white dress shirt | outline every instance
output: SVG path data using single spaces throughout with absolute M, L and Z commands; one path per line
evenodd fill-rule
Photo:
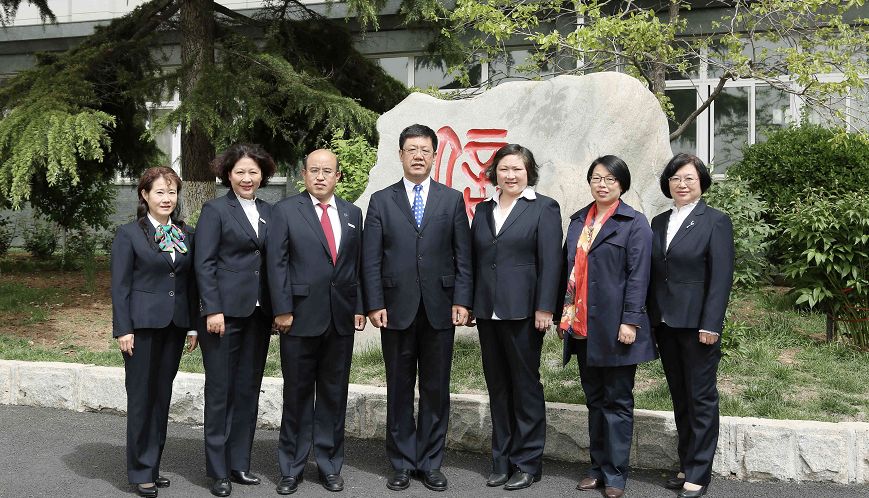
M 696 206 L 697 206 L 699 199 L 680 208 L 674 205 L 670 215 L 667 230 L 665 252 L 668 249 L 671 242 L 684 222 Z
M 147 217 L 151 224 L 154 226 L 155 230 L 161 225 L 148 211 Z M 174 264 L 176 257 L 174 247 L 172 251 L 168 251 Z M 196 330 L 189 330 L 187 333 L 188 336 L 197 336 L 198 334 Z M 168 220 L 167 224 L 172 225 L 171 217 Z M 190 278 L 193 278 L 192 274 Z
M 403 180 L 407 195 L 410 207 L 412 207 L 414 201 L 415 193 L 413 189 L 416 184 L 415 184 L 406 178 L 403 178 Z M 422 185 L 422 189 L 420 193 L 423 201 L 423 206 L 424 208 L 427 202 L 427 198 L 430 188 L 431 178 L 429 177 L 419 184 Z
M 518 197 L 513 202 L 508 208 L 506 212 L 502 212 L 500 201 L 501 192 L 499 189 L 491 198 L 495 204 L 493 211 L 493 215 L 495 226 L 495 234 L 497 235 L 500 231 L 504 223 L 518 202 L 518 198 L 524 198 L 530 200 L 536 200 L 536 192 L 530 187 L 526 187 Z
M 258 210 L 256 206 L 256 200 L 255 198 L 251 200 L 247 199 L 237 196 L 239 202 L 254 230 L 258 238 L 258 234 L 259 216 Z
M 500 198 L 501 192 L 499 189 L 490 199 L 494 200 L 495 205 L 493 208 L 493 217 L 495 225 L 495 234 L 498 235 L 504 223 L 518 202 L 519 198 L 523 197 L 529 200 L 533 200 L 536 199 L 536 193 L 530 187 L 526 187 L 520 195 L 513 202 L 503 214 L 500 205 Z M 491 318 L 493 320 L 500 320 L 500 319 L 493 310 Z
M 327 215 L 330 221 L 336 247 L 336 256 L 340 248 L 341 236 L 341 231 L 340 220 L 334 195 L 325 203 L 328 204 L 327 211 Z M 322 208 L 318 205 L 322 202 L 309 193 L 309 195 L 313 203 L 318 221 L 322 216 Z

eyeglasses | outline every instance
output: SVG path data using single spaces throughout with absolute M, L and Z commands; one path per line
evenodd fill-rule
M 669 184 L 675 186 L 680 185 L 678 184 L 683 183 L 687 186 L 692 186 L 697 183 L 698 179 L 694 177 L 682 177 L 674 176 L 669 178 Z
M 417 156 L 415 155 L 420 154 L 424 157 L 431 157 L 434 152 L 430 149 L 425 148 L 421 149 L 413 147 L 409 148 L 401 149 L 406 153 L 412 156 Z
M 325 178 L 331 177 L 335 175 L 336 171 L 329 169 L 311 168 L 306 171 L 315 177 L 318 177 L 321 173 Z
M 608 186 L 613 186 L 617 181 L 616 177 L 610 176 L 602 177 L 600 176 L 596 175 L 591 177 L 590 183 L 595 184 L 599 184 L 604 181 Z

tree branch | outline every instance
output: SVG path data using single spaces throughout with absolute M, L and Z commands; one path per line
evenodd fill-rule
M 702 112 L 706 110 L 722 91 L 727 81 L 731 77 L 730 73 L 726 73 L 720 77 L 719 81 L 715 88 L 704 102 L 687 117 L 679 127 L 670 134 L 669 139 L 672 141 L 679 137 L 695 120 Z
M 232 19 L 251 26 L 262 27 L 264 26 L 264 24 L 254 19 L 239 13 L 222 5 L 212 0 L 212 7 L 214 11 Z

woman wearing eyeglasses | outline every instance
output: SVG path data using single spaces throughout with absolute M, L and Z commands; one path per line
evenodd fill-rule
M 618 498 L 624 495 L 633 429 L 633 388 L 637 364 L 654 359 L 655 351 L 645 305 L 649 279 L 652 234 L 645 216 L 620 199 L 631 184 L 630 172 L 624 161 L 612 154 L 596 159 L 588 169 L 587 178 L 594 202 L 571 216 L 564 248 L 564 269 L 561 286 L 564 299 L 558 332 L 564 341 L 564 365 L 573 354 L 577 357 L 581 382 L 588 410 L 591 468 L 577 486 L 580 491 L 604 488 L 607 498 Z
M 651 283 L 649 294 L 649 312 L 672 399 L 678 435 L 678 452 L 680 460 L 680 472 L 665 483 L 667 488 L 680 489 L 679 498 L 699 497 L 705 494 L 711 479 L 712 464 L 719 432 L 719 413 L 717 384 L 717 368 L 721 356 L 720 339 L 733 278 L 734 252 L 732 223 L 727 215 L 706 205 L 701 196 L 713 183 L 708 170 L 698 157 L 687 154 L 677 154 L 669 162 L 660 176 L 660 186 L 664 195 L 674 201 L 672 209 L 656 216 L 652 222 L 653 238 Z

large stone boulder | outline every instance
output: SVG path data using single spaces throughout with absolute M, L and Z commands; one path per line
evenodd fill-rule
M 581 76 L 562 76 L 544 81 L 505 83 L 470 99 L 448 101 L 415 92 L 378 120 L 377 126 L 380 137 L 377 165 L 371 171 L 368 187 L 356 203 L 365 211 L 371 194 L 399 180 L 403 174 L 398 155 L 398 137 L 403 128 L 414 123 L 426 124 L 438 133 L 440 143 L 432 174 L 434 179 L 463 192 L 471 213 L 474 205 L 495 192 L 483 173 L 496 149 L 507 143 L 518 143 L 530 149 L 541 167 L 537 190 L 556 199 L 560 203 L 565 227 L 571 215 L 593 200 L 585 176 L 593 158 L 612 153 L 625 160 L 632 172 L 632 185 L 624 200 L 650 217 L 665 209 L 667 203 L 658 186 L 657 176 L 672 155 L 666 118 L 656 98 L 636 79 L 619 73 L 605 72 Z

